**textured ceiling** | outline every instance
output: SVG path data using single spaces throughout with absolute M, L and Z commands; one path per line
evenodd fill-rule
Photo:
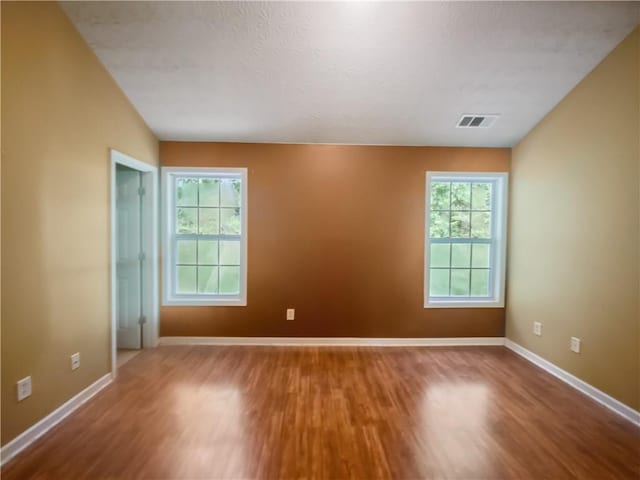
M 210 2 L 64 2 L 62 7 L 152 129 L 162 140 L 484 146 L 512 146 L 529 130 L 635 27 L 640 17 L 638 2 L 613 3 L 428 2 L 424 3 L 386 2 L 284 2 L 280 3 Z M 501 116 L 491 129 L 454 129 L 462 113 L 497 113 Z

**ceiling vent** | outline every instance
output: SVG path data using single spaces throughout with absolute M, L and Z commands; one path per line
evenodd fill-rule
M 494 114 L 463 114 L 459 120 L 456 126 L 458 128 L 487 128 L 491 127 L 499 116 L 500 115 Z

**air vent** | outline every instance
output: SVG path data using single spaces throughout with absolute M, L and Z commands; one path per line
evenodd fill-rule
M 486 128 L 491 127 L 496 120 L 500 116 L 496 114 L 463 114 L 460 119 L 456 126 L 458 128 Z

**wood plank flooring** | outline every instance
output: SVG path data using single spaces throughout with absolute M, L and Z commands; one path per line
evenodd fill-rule
M 195 346 L 191 347 L 162 347 L 142 352 L 121 368 L 117 381 L 2 469 L 2 479 L 350 479 L 640 479 L 640 429 L 502 347 L 426 348 L 327 348 Z
M 117 349 L 116 358 L 116 366 L 119 370 L 125 364 L 137 355 L 142 352 L 142 350 L 136 349 Z

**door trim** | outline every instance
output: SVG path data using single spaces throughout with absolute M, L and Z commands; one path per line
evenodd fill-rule
M 148 258 L 142 273 L 145 279 L 143 283 L 144 289 L 143 298 L 149 306 L 147 316 L 147 322 L 143 327 L 142 339 L 144 348 L 152 348 L 158 345 L 159 291 L 158 244 L 159 230 L 158 218 L 159 214 L 159 194 L 158 171 L 157 167 L 138 160 L 114 149 L 110 149 L 110 256 L 111 260 L 110 277 L 111 363 L 111 373 L 115 377 L 117 373 L 116 357 L 117 353 L 117 314 L 116 269 L 117 265 L 116 252 L 116 223 L 117 219 L 116 204 L 116 165 L 122 165 L 148 175 L 143 175 L 145 192 L 144 199 L 144 209 L 151 212 L 151 219 L 144 231 L 144 248 Z

